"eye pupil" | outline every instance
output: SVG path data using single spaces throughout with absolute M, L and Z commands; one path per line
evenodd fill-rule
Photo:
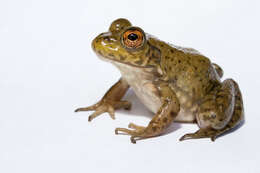
M 139 36 L 133 33 L 132 33 L 128 35 L 128 39 L 132 41 L 136 40 L 138 37 Z

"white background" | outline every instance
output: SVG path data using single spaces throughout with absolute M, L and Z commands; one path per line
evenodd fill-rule
M 0 0 L 0 173 L 84 173 L 111 172 L 115 173 L 142 172 L 161 172 L 166 173 L 179 172 L 240 172 L 255 173 L 260 171 L 260 142 L 259 137 L 260 127 L 259 98 L 260 80 L 259 54 L 260 38 L 259 11 L 260 3 L 256 0 L 196 0 L 142 1 L 138 0 L 120 1 L 106 0 Z M 116 113 L 116 120 L 112 120 L 106 113 L 89 123 L 87 119 L 90 112 L 77 113 L 72 112 L 78 107 L 90 105 L 99 100 L 110 86 L 119 79 L 120 73 L 112 65 L 98 59 L 92 50 L 90 44 L 93 38 L 100 33 L 108 30 L 110 23 L 121 16 L 127 18 L 135 25 L 142 27 L 144 31 L 154 35 L 162 40 L 181 46 L 194 47 L 215 62 L 222 66 L 225 72 L 224 78 L 233 78 L 239 83 L 244 98 L 246 122 L 243 126 L 234 132 L 217 139 L 213 144 L 209 139 L 191 140 L 179 142 L 179 138 L 186 133 L 197 131 L 197 126 L 189 124 L 172 124 L 170 133 L 156 138 L 138 141 L 136 145 L 131 144 L 128 136 L 114 136 L 114 128 L 119 127 L 126 127 L 130 121 L 140 125 L 146 125 L 153 116 L 135 97 L 133 93 L 129 93 L 126 98 L 134 103 L 132 112 L 120 111 Z

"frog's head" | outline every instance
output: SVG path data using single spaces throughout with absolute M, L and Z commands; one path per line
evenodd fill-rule
M 147 39 L 146 35 L 142 29 L 138 27 L 132 26 L 130 22 L 126 19 L 121 18 L 112 22 L 109 28 L 109 31 L 102 33 L 95 38 L 92 42 L 92 47 L 95 52 L 101 59 L 110 61 L 114 61 L 130 65 L 141 67 L 146 67 L 148 60 L 146 54 L 148 50 Z

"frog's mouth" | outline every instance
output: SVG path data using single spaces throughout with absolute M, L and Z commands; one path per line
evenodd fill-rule
M 101 60 L 112 63 L 112 64 L 117 63 L 126 65 L 139 68 L 144 68 L 148 69 L 149 68 L 154 68 L 151 66 L 147 65 L 147 63 L 145 62 L 137 64 L 131 62 L 123 61 L 122 60 L 103 55 L 101 52 L 102 51 L 98 51 L 97 53 L 96 51 L 96 54 Z

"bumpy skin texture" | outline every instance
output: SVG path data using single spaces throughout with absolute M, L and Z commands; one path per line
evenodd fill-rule
M 234 80 L 228 79 L 223 82 L 219 79 L 223 76 L 223 70 L 217 64 L 211 63 L 209 59 L 193 49 L 180 47 L 169 44 L 157 39 L 150 35 L 143 32 L 141 28 L 133 27 L 129 21 L 125 19 L 117 19 L 111 25 L 108 32 L 102 33 L 95 38 L 92 43 L 92 47 L 95 52 L 100 58 L 113 64 L 120 70 L 122 77 L 106 94 L 98 103 L 92 106 L 78 109 L 76 111 L 83 111 L 96 110 L 90 117 L 89 121 L 101 114 L 107 111 L 113 119 L 114 117 L 114 110 L 121 108 L 130 109 L 131 105 L 128 101 L 120 101 L 130 86 L 141 100 L 155 115 L 147 127 L 137 125 L 130 123 L 128 128 L 116 128 L 115 134 L 125 133 L 131 136 L 131 140 L 134 144 L 137 139 L 147 138 L 161 135 L 165 130 L 173 121 L 180 122 L 197 123 L 200 129 L 194 133 L 184 135 L 180 140 L 196 138 L 203 138 L 207 137 L 213 140 L 218 136 L 240 124 L 244 119 L 243 103 L 241 93 L 237 84 Z

